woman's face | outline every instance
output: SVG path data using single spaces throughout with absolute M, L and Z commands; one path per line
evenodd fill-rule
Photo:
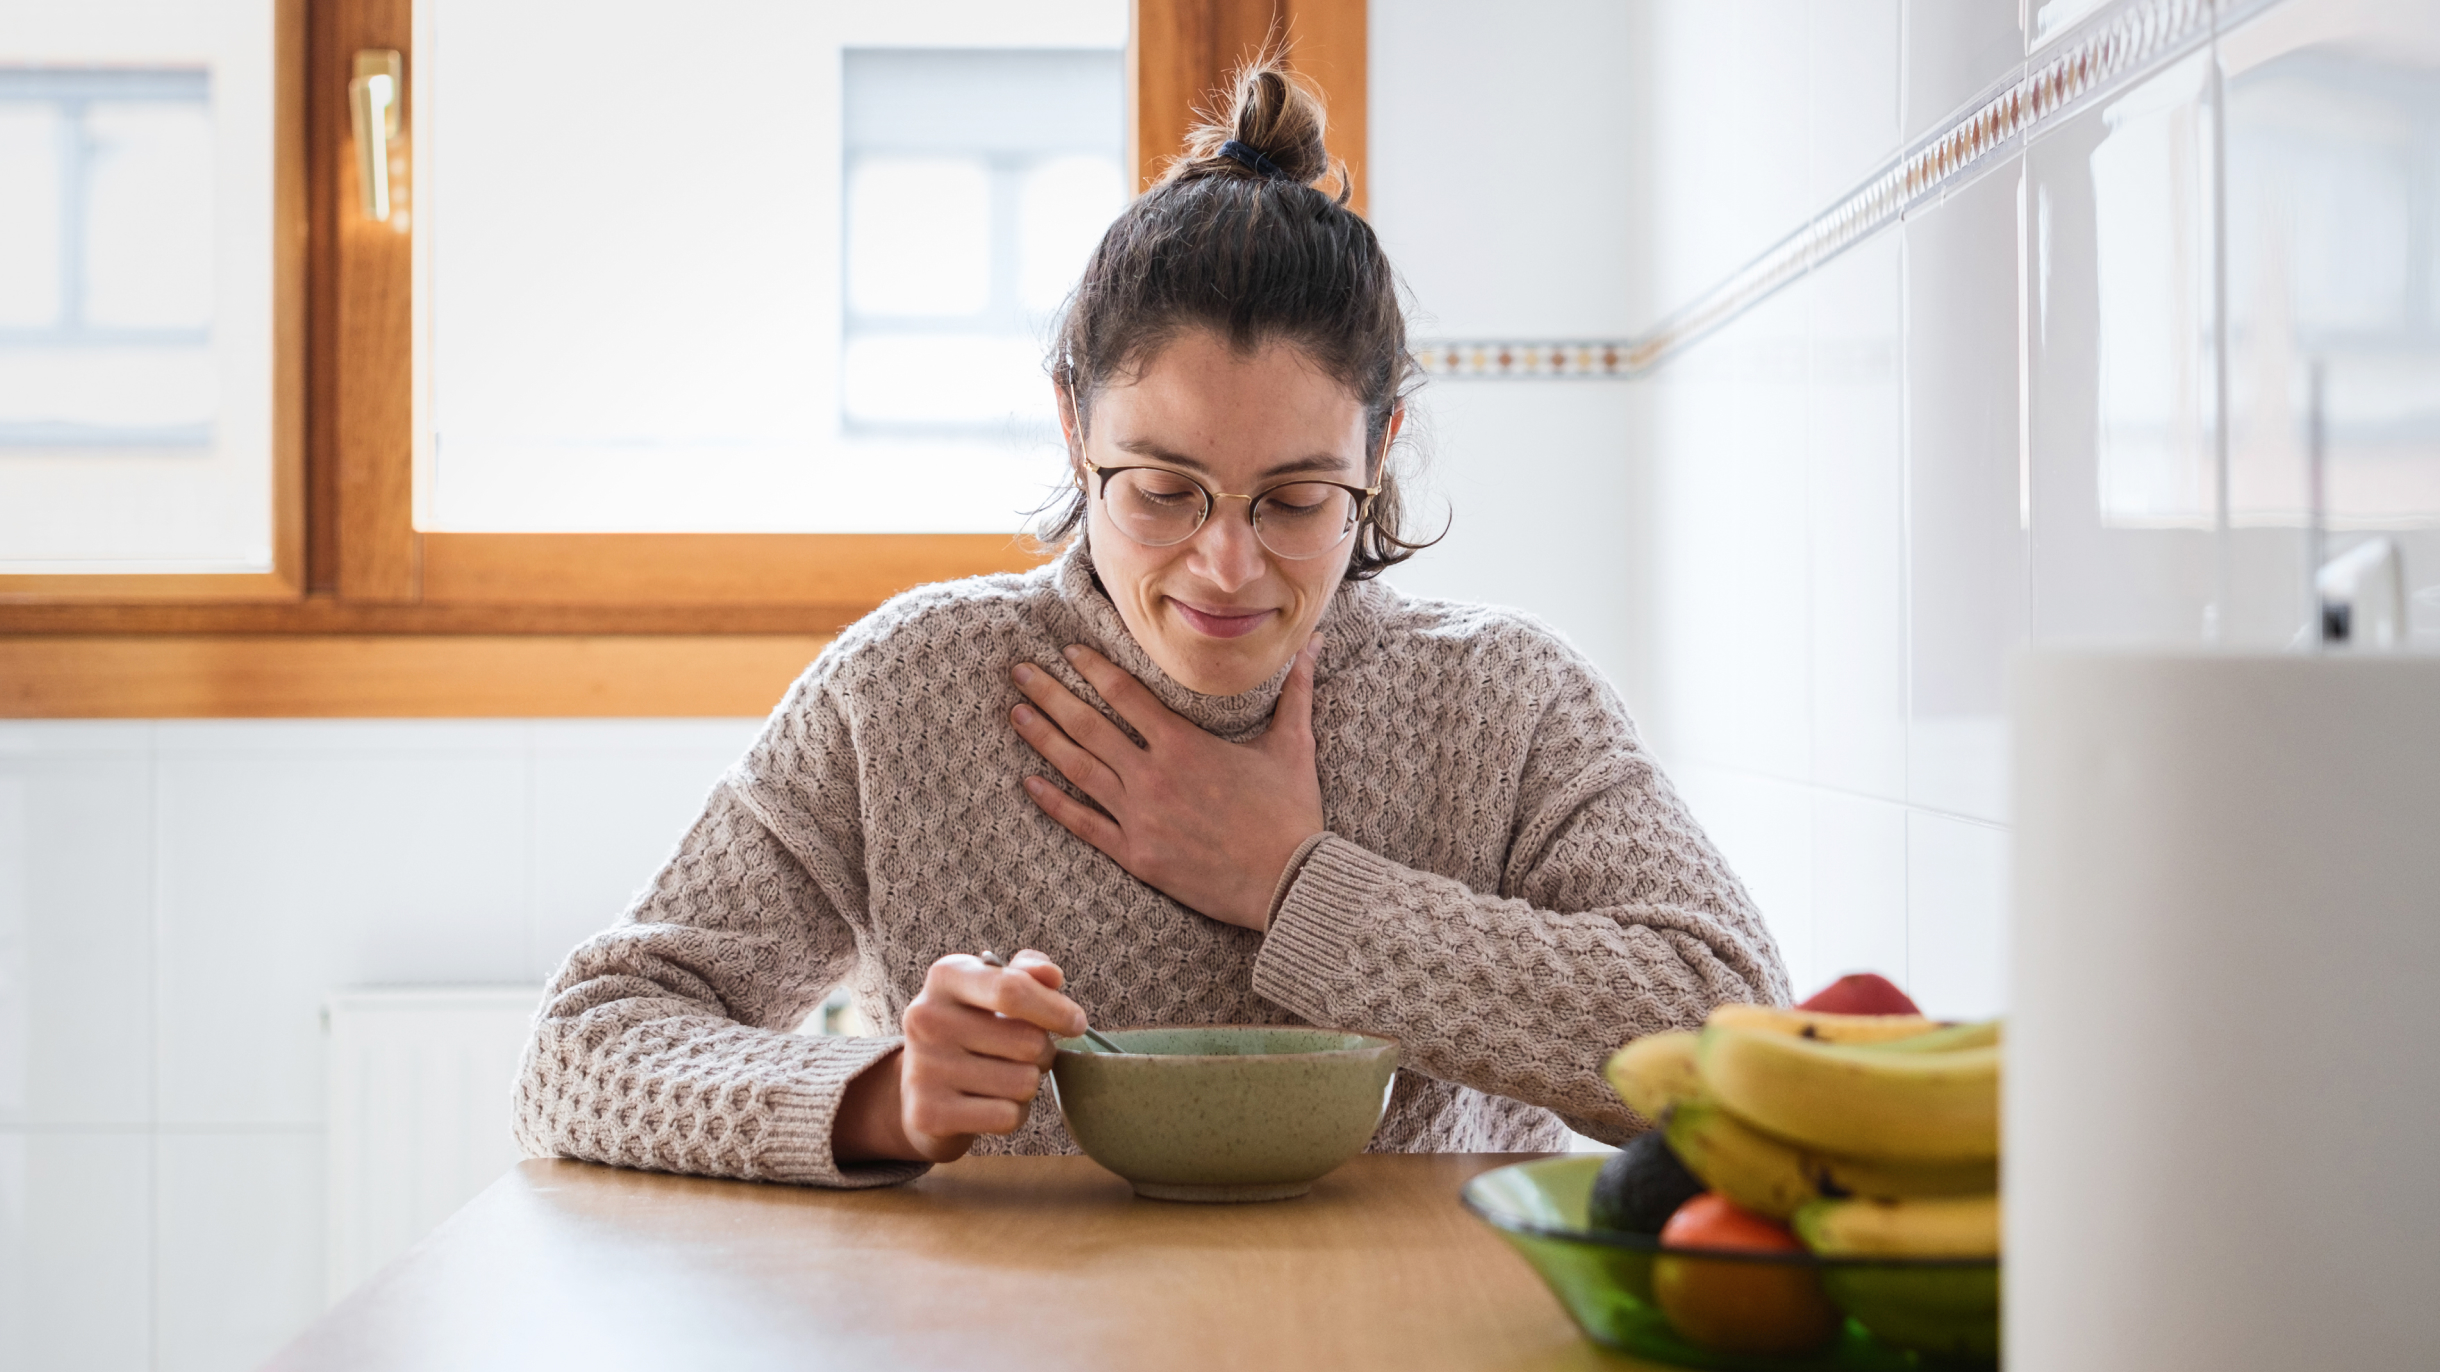
M 1354 395 L 1290 344 L 1273 344 L 1241 357 L 1210 331 L 1186 331 L 1150 358 L 1134 380 L 1104 389 L 1095 397 L 1084 454 L 1102 467 L 1152 466 L 1190 475 L 1215 494 L 1248 495 L 1300 477 L 1366 487 L 1365 411 Z M 1190 689 L 1206 695 L 1234 695 L 1253 689 L 1285 666 L 1307 639 L 1341 581 L 1356 541 L 1352 535 L 1318 557 L 1283 559 L 1257 542 L 1244 500 L 1217 500 L 1205 523 L 1184 542 L 1148 548 L 1117 529 L 1097 478 L 1079 469 L 1089 494 L 1088 530 L 1095 568 L 1130 632 L 1163 671 Z

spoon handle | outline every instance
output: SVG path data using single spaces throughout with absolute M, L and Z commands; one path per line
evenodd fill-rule
M 1122 1054 L 1129 1052 L 1089 1026 L 1084 1030 L 1084 1036 L 1103 1052 Z M 985 950 L 976 956 L 987 965 L 996 968 L 1006 968 L 1009 963 L 995 951 Z

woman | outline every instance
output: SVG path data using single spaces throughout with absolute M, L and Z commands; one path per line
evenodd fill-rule
M 1612 689 L 1553 633 L 1516 613 L 1405 597 L 1372 578 L 1409 554 L 1388 459 L 1411 372 L 1393 274 L 1368 225 L 1311 183 L 1327 172 L 1320 105 L 1267 62 L 1240 76 L 1230 122 L 1199 131 L 1182 160 L 1109 229 L 1063 319 L 1053 368 L 1076 484 L 1049 537 L 1065 550 L 1038 571 L 926 587 L 896 598 L 846 632 L 811 666 L 622 923 L 576 949 L 554 981 L 521 1074 L 517 1127 L 528 1151 L 667 1170 L 846 1187 L 897 1182 L 966 1152 L 1072 1152 L 1056 1113 L 1031 1109 L 1056 1036 L 1095 1024 L 1316 1022 L 1397 1036 L 1404 1061 L 1373 1147 L 1394 1150 L 1533 1150 L 1563 1147 L 1565 1123 L 1613 1142 L 1644 1128 L 1600 1079 L 1602 1057 L 1629 1037 L 1696 1023 L 1722 1000 L 1786 1001 L 1786 977 L 1761 918 L 1648 757 Z M 842 1040 L 789 1033 L 841 981 L 890 1036 Z M 1018 947 L 1005 969 L 973 954 Z

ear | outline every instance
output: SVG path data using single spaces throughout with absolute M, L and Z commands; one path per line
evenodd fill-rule
M 1080 486 L 1084 480 L 1081 446 L 1080 424 L 1072 394 L 1066 385 L 1054 379 L 1053 384 L 1059 422 L 1066 450 L 1070 460 L 1071 474 Z
M 1407 413 L 1405 405 L 1399 404 L 1393 408 L 1385 432 L 1380 451 L 1374 455 L 1376 459 L 1368 480 L 1379 480 L 1386 467 L 1387 455 L 1402 429 Z

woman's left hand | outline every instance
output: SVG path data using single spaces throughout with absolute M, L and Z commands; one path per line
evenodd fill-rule
M 1025 777 L 1026 791 L 1050 817 L 1118 862 L 1126 871 L 1192 909 L 1224 922 L 1261 932 L 1278 879 L 1303 842 L 1324 829 L 1311 719 L 1316 636 L 1297 654 L 1266 733 L 1248 744 L 1224 742 L 1166 708 L 1135 678 L 1090 649 L 1070 646 L 1066 659 L 1145 741 L 1140 748 L 1105 717 L 1032 663 L 1013 668 L 1017 685 L 1033 704 L 1015 706 L 1011 718 L 1023 739 L 1102 809 L 1099 813 L 1040 777 Z

